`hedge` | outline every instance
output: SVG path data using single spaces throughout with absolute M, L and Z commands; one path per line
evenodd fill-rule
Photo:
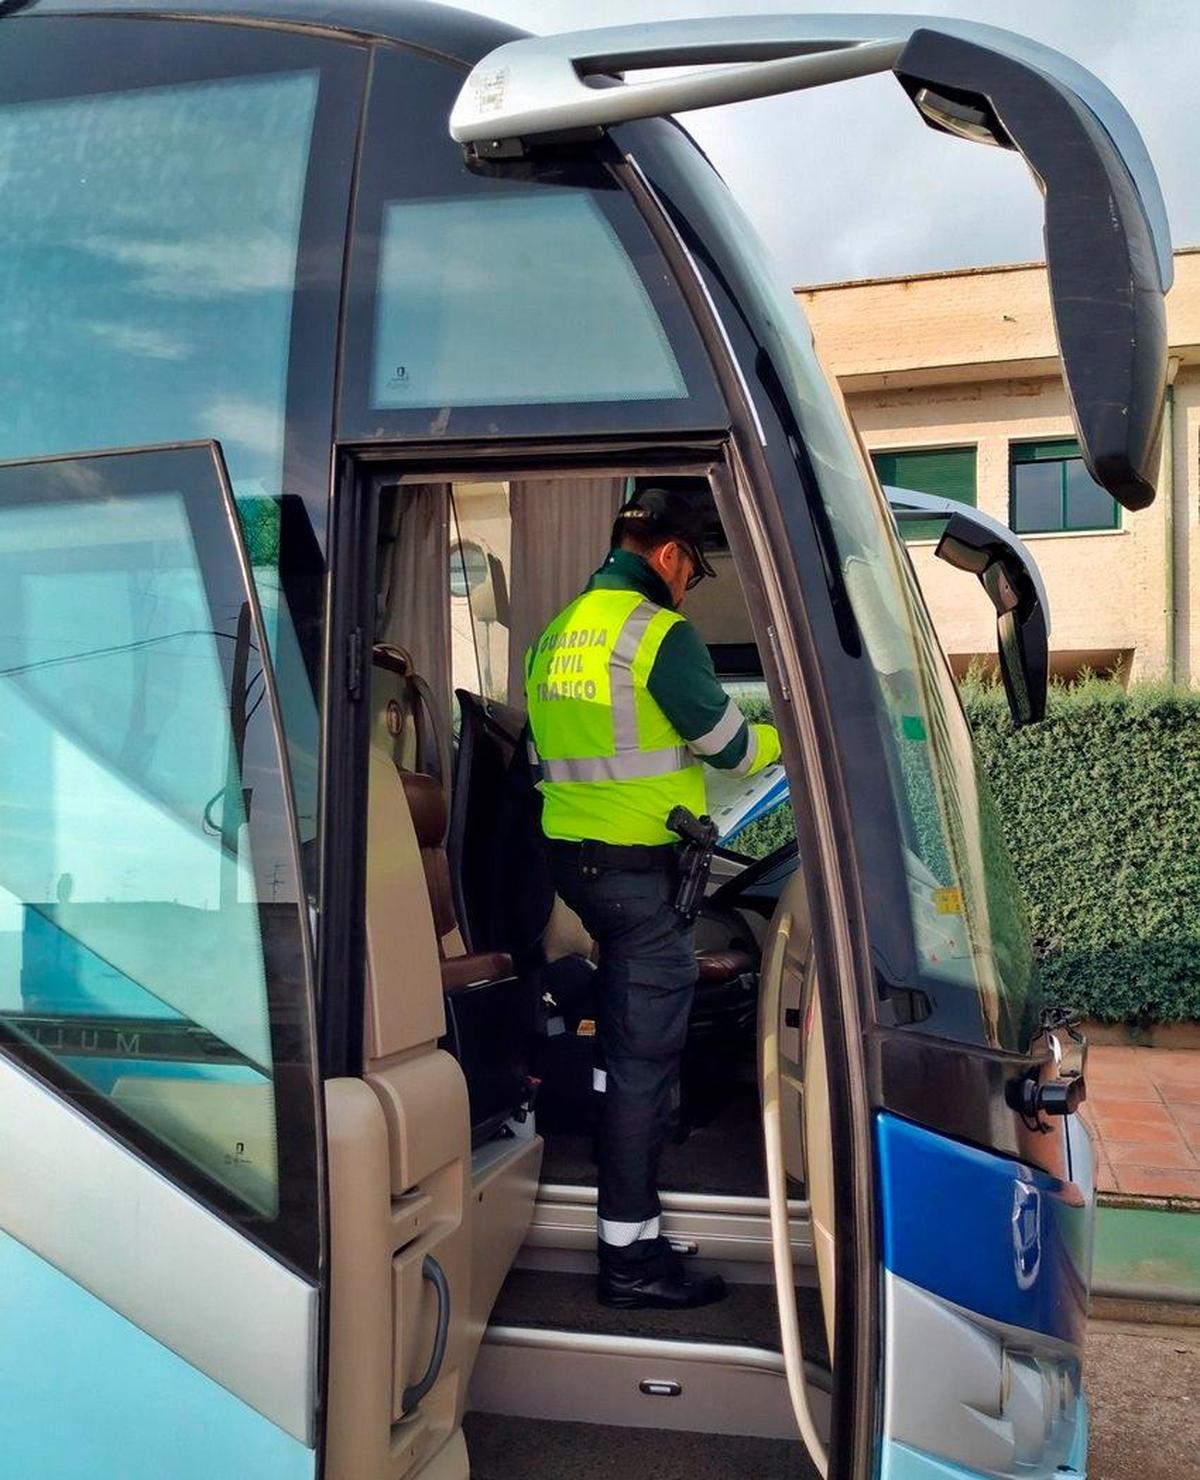
M 1071 686 L 1052 686 L 1044 722 L 1014 731 L 1002 693 L 972 678 L 962 692 L 982 765 L 990 782 L 1027 902 L 1047 1000 L 1084 1015 L 1112 1021 L 1143 1022 L 1200 1019 L 1200 694 L 1159 684 L 1134 685 L 1127 693 L 1116 682 L 1093 679 Z
M 1160 684 L 1135 685 L 1128 691 L 1110 680 L 1089 679 L 1071 686 L 1052 685 L 1044 722 L 1014 731 L 1002 691 L 970 675 L 963 686 L 964 702 L 975 736 L 979 761 L 994 794 L 1028 909 L 1046 1002 L 1087 1017 L 1137 1023 L 1200 1019 L 1200 694 Z M 787 808 L 745 830 L 733 846 L 758 857 L 793 834 Z

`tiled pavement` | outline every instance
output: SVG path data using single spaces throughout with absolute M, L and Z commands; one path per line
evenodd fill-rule
M 1096 1139 L 1098 1190 L 1135 1195 L 1200 1199 L 1200 1049 L 1162 1049 L 1099 1045 L 1089 1048 L 1086 1073 L 1087 1097 L 1082 1112 Z

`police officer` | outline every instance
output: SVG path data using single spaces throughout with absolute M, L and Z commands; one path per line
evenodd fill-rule
M 599 978 L 598 1051 L 594 1087 L 601 1092 L 598 1140 L 599 1299 L 612 1306 L 684 1308 L 720 1300 L 725 1286 L 718 1276 L 691 1280 L 661 1232 L 657 1170 L 679 1072 L 696 978 L 693 929 L 673 908 L 678 844 L 665 819 L 677 804 L 700 816 L 705 810 L 703 763 L 746 777 L 779 757 L 781 744 L 773 726 L 748 723 L 720 686 L 703 640 L 678 610 L 688 589 L 713 572 L 702 554 L 702 520 L 687 498 L 675 490 L 649 487 L 635 494 L 616 516 L 610 552 L 581 595 L 556 616 L 526 656 L 526 697 L 552 871 L 558 893 L 577 912 L 598 945 Z

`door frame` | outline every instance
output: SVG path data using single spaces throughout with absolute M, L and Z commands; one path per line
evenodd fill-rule
M 732 409 L 732 427 L 705 435 L 664 433 L 602 438 L 483 440 L 344 445 L 338 449 L 328 609 L 326 746 L 323 820 L 341 815 L 340 838 L 327 844 L 326 859 L 335 848 L 360 901 L 365 873 L 365 833 L 333 793 L 339 775 L 365 787 L 354 772 L 364 773 L 368 738 L 367 705 L 343 702 L 354 690 L 354 668 L 369 651 L 374 618 L 373 557 L 378 489 L 399 477 L 424 482 L 469 477 L 629 472 L 708 476 L 756 631 L 767 637 L 759 650 L 792 783 L 792 802 L 814 929 L 814 946 L 828 1045 L 837 1227 L 849 1232 L 836 1246 L 836 1328 L 829 1474 L 867 1477 L 872 1471 L 881 1395 L 875 1158 L 860 1002 L 873 979 L 858 874 L 852 848 L 844 780 L 830 720 L 831 699 L 821 681 L 815 641 L 788 556 L 789 540 L 761 449 L 758 427 L 710 302 L 687 272 L 680 275 Z M 342 1020 L 340 1046 L 322 1012 L 321 1042 L 333 1062 L 348 1063 L 362 1021 Z M 354 544 L 369 535 L 371 557 Z M 354 723 L 334 710 L 359 710 Z

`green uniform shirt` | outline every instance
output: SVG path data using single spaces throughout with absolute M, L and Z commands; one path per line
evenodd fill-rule
M 713 732 L 727 714 L 731 702 L 716 676 L 710 653 L 694 627 L 685 619 L 673 625 L 662 642 L 646 682 L 649 692 L 686 742 L 699 741 Z M 619 548 L 612 550 L 584 588 L 634 590 L 661 607 L 674 609 L 670 591 L 662 579 L 638 553 Z M 721 770 L 742 769 L 752 743 L 756 751 L 744 774 L 749 774 L 780 758 L 780 747 L 776 730 L 769 725 L 751 725 L 743 718 L 729 740 L 716 753 L 703 753 L 703 762 Z

